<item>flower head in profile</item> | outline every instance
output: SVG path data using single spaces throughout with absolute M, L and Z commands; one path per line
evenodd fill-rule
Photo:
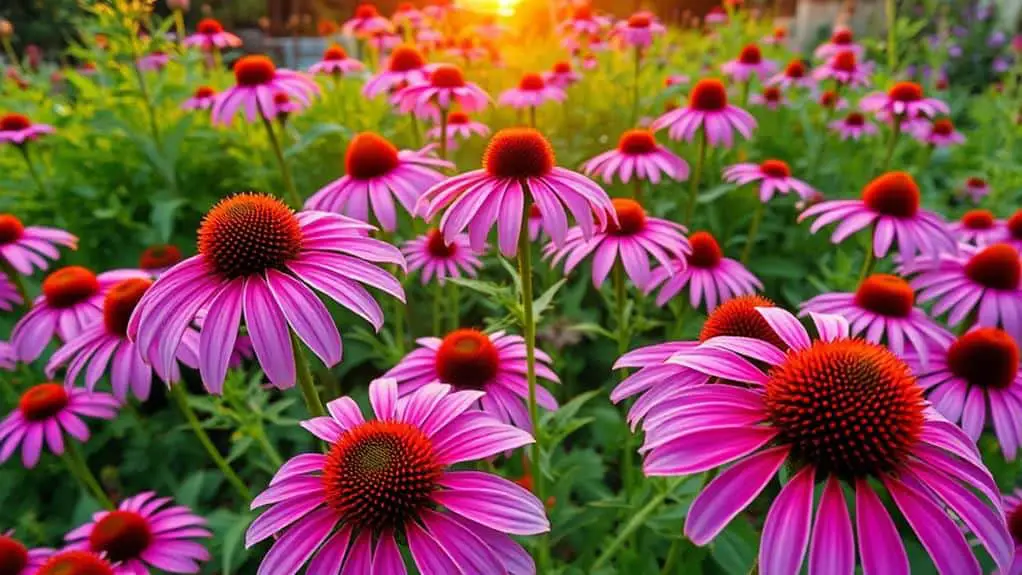
M 671 361 L 735 384 L 704 385 L 658 405 L 648 418 L 671 416 L 669 421 L 646 432 L 644 471 L 649 476 L 689 475 L 727 466 L 693 499 L 683 532 L 695 545 L 707 545 L 763 492 L 783 466 L 790 476 L 769 503 L 759 547 L 760 572 L 798 574 L 806 560 L 812 573 L 854 573 L 860 565 L 864 573 L 910 573 L 904 541 L 880 495 L 886 492 L 935 565 L 936 572 L 979 575 L 982 571 L 967 536 L 971 533 L 1004 570 L 1011 562 L 1014 545 L 1005 523 L 997 488 L 971 439 L 928 405 L 908 365 L 883 346 L 849 337 L 848 322 L 837 316 L 813 314 L 819 338 L 813 339 L 795 316 L 779 308 L 758 309 L 788 349 L 747 338 L 711 338 L 695 349 L 672 356 Z M 854 504 L 854 520 L 848 508 Z
M 382 70 L 368 79 L 363 89 L 363 93 L 367 98 L 372 98 L 389 91 L 394 86 L 399 84 L 412 85 L 426 82 L 429 78 L 429 69 L 425 57 L 417 47 L 410 45 L 400 45 L 392 50 L 385 66 Z
M 110 561 L 102 555 L 89 551 L 65 549 L 54 553 L 31 575 L 121 575 Z
M 551 70 L 543 73 L 542 77 L 547 85 L 559 88 L 563 90 L 576 83 L 581 80 L 582 76 L 574 70 L 571 62 L 566 60 L 555 62 Z
M 827 110 L 840 110 L 848 108 L 849 106 L 848 100 L 840 95 L 836 90 L 827 90 L 820 93 L 817 101 L 821 107 Z
M 626 19 L 620 21 L 615 25 L 613 33 L 615 37 L 619 38 L 624 44 L 638 48 L 646 48 L 652 45 L 654 39 L 665 32 L 666 28 L 649 12 L 636 12 Z
M 772 33 L 762 38 L 761 43 L 768 45 L 784 45 L 788 39 L 788 31 L 786 27 L 782 26 L 777 26 L 773 29 Z
M 653 132 L 643 129 L 635 129 L 624 132 L 619 139 L 617 148 L 600 154 L 584 163 L 583 171 L 588 175 L 600 175 L 605 183 L 611 183 L 616 175 L 624 183 L 628 183 L 634 174 L 636 180 L 647 180 L 653 184 L 659 183 L 663 176 L 679 181 L 687 180 L 689 173 L 689 166 L 683 159 L 656 142 Z
M 197 47 L 204 51 L 221 50 L 232 48 L 240 47 L 242 43 L 241 39 L 233 34 L 226 32 L 220 22 L 211 18 L 205 18 L 198 23 L 195 33 L 185 38 L 183 42 L 185 46 Z
M 611 23 L 610 19 L 594 13 L 591 3 L 587 2 L 583 2 L 575 5 L 569 18 L 560 24 L 562 31 L 569 31 L 578 36 L 592 36 L 600 34 L 601 32 L 610 27 Z
M 421 191 L 443 180 L 444 176 L 436 169 L 453 169 L 453 164 L 435 157 L 432 153 L 433 145 L 418 151 L 399 150 L 385 138 L 372 132 L 365 132 L 355 135 L 349 143 L 345 155 L 345 175 L 322 188 L 305 202 L 305 209 L 340 213 L 364 222 L 369 222 L 370 209 L 383 230 L 390 232 L 397 228 L 397 213 L 394 203 L 395 198 L 409 213 L 413 213 Z
M 279 112 L 275 94 L 282 93 L 288 96 L 287 100 L 302 108 L 306 107 L 320 91 L 319 86 L 305 74 L 284 69 L 278 69 L 268 57 L 260 55 L 249 55 L 241 57 L 234 65 L 235 86 L 218 93 L 212 110 L 212 119 L 214 123 L 229 124 L 239 110 L 243 110 L 247 122 L 255 122 L 260 116 L 269 119 L 274 119 Z
M 10 213 L 0 213 L 0 259 L 4 260 L 19 274 L 29 276 L 35 271 L 45 271 L 49 265 L 47 260 L 55 260 L 61 257 L 57 248 L 61 246 L 77 250 L 78 238 L 69 232 L 57 228 L 37 226 L 25 226 L 20 219 Z
M 47 548 L 36 548 L 30 549 L 13 536 L 13 530 L 6 533 L 0 533 L 0 565 L 5 575 L 35 575 L 38 570 L 54 551 Z
M 155 277 L 157 277 L 181 261 L 183 257 L 180 250 L 177 246 L 170 244 L 157 244 L 146 248 L 139 257 L 139 269 Z
M 21 295 L 16 287 L 12 282 L 11 279 L 2 273 L 0 273 L 0 311 L 8 312 L 12 311 L 15 307 L 24 303 Z
M 328 403 L 329 416 L 303 421 L 302 426 L 329 445 L 327 453 L 306 453 L 290 459 L 278 471 L 267 488 L 252 503 L 252 508 L 269 507 L 252 523 L 246 534 L 246 547 L 278 535 L 262 562 L 259 573 L 297 573 L 307 564 L 307 573 L 333 573 L 372 568 L 373 572 L 406 572 L 398 541 L 407 541 L 412 562 L 421 573 L 489 573 L 496 569 L 513 573 L 535 573 L 535 567 L 528 553 L 508 535 L 534 535 L 550 530 L 541 501 L 517 484 L 487 472 L 450 469 L 455 464 L 489 457 L 534 442 L 529 433 L 501 422 L 487 413 L 471 409 L 485 394 L 475 390 L 453 390 L 451 386 L 431 382 L 400 398 L 395 381 L 391 379 L 373 381 L 368 391 L 375 419 L 365 420 L 357 404 L 347 396 Z
M 774 159 L 768 159 L 759 164 L 743 163 L 732 165 L 725 169 L 723 174 L 724 180 L 741 186 L 754 182 L 760 182 L 759 193 L 760 202 L 766 203 L 771 200 L 776 192 L 785 195 L 793 191 L 803 200 L 811 197 L 815 190 L 808 184 L 796 178 L 792 177 L 790 168 L 786 162 Z
M 450 64 L 442 64 L 434 66 L 426 81 L 407 86 L 395 95 L 395 101 L 404 114 L 427 104 L 432 104 L 442 109 L 451 109 L 456 103 L 466 112 L 478 112 L 485 108 L 490 101 L 489 96 L 474 83 L 466 81 L 461 68 Z
M 930 255 L 956 251 L 957 241 L 945 222 L 938 214 L 922 209 L 920 191 L 913 177 L 909 173 L 893 171 L 883 174 L 866 184 L 859 200 L 834 200 L 822 202 L 811 207 L 800 214 L 799 221 L 816 217 L 810 229 L 812 234 L 828 224 L 839 222 L 830 238 L 833 243 L 840 243 L 849 236 L 867 227 L 872 227 L 872 246 L 875 256 L 879 258 L 886 256 L 896 239 L 902 259 L 911 260 L 918 253 Z
M 713 6 L 704 17 L 704 22 L 709 25 L 718 25 L 726 23 L 728 19 L 727 13 L 719 6 Z
M 462 61 L 467 67 L 484 59 L 491 54 L 473 35 L 466 35 L 454 42 L 447 48 L 446 52 L 452 57 Z
M 978 204 L 984 198 L 990 194 L 990 187 L 988 183 L 985 179 L 977 177 L 968 177 L 964 184 L 964 192 L 974 204 Z
M 353 17 L 343 24 L 341 30 L 344 35 L 365 38 L 380 32 L 388 32 L 392 31 L 393 27 L 390 20 L 380 15 L 375 5 L 370 3 L 362 3 L 357 6 Z
M 1022 209 L 1019 209 L 1011 216 L 1005 220 L 1004 233 L 1000 241 L 1009 245 L 1022 253 Z
M 137 64 L 140 71 L 159 71 L 165 68 L 170 61 L 170 57 L 166 52 L 160 51 L 155 51 L 138 59 Z
M 212 87 L 204 85 L 198 87 L 190 98 L 186 99 L 180 107 L 185 110 L 207 110 L 212 108 L 216 101 L 217 92 Z
M 829 126 L 831 130 L 839 134 L 841 140 L 846 140 L 851 139 L 856 141 L 866 136 L 875 135 L 878 131 L 876 125 L 866 118 L 861 112 L 854 111 L 847 114 L 844 118 L 832 121 Z
M 670 139 L 692 141 L 700 131 L 710 145 L 729 147 L 733 144 L 733 130 L 738 132 L 748 140 L 756 126 L 756 120 L 746 111 L 729 103 L 724 84 L 716 79 L 703 79 L 698 81 L 689 94 L 688 105 L 668 112 L 656 119 L 651 126 L 654 132 L 667 127 Z
M 438 226 L 446 242 L 450 243 L 467 228 L 473 249 L 481 250 L 491 229 L 497 226 L 499 252 L 508 258 L 516 255 L 525 217 L 525 206 L 534 204 L 539 206 L 545 229 L 557 246 L 563 246 L 568 232 L 566 209 L 572 214 L 585 238 L 592 238 L 596 230 L 604 230 L 614 217 L 613 206 L 605 191 L 589 179 L 572 171 L 556 166 L 552 145 L 539 131 L 525 128 L 515 128 L 498 131 L 488 145 L 482 161 L 483 167 L 449 179 L 433 186 L 421 196 L 417 213 L 429 220 L 444 211 Z
M 873 67 L 872 63 L 866 62 L 860 62 L 856 52 L 851 50 L 843 50 L 836 53 L 824 64 L 815 69 L 812 76 L 819 81 L 830 79 L 843 86 L 862 87 L 869 85 Z
M 851 51 L 857 56 L 861 57 L 864 52 L 863 47 L 855 42 L 852 30 L 843 26 L 834 30 L 828 42 L 823 43 L 815 49 L 814 56 L 818 59 L 825 59 L 833 57 L 837 53 L 843 51 Z
M 135 307 L 128 325 L 128 335 L 152 366 L 171 366 L 186 333 L 199 314 L 204 313 L 198 349 L 200 378 L 212 393 L 220 393 L 243 321 L 256 357 L 271 384 L 279 388 L 291 388 L 296 382 L 293 339 L 302 341 L 329 367 L 341 360 L 341 338 L 333 319 L 313 287 L 379 329 L 383 322 L 383 311 L 362 283 L 403 299 L 401 283 L 375 263 L 405 264 L 398 248 L 367 236 L 374 227 L 338 214 L 316 211 L 294 212 L 281 201 L 269 195 L 242 193 L 221 200 L 206 215 L 198 231 L 198 252 L 159 277 Z
M 349 75 L 363 71 L 366 67 L 359 61 L 350 57 L 342 46 L 336 44 L 327 48 L 324 52 L 321 60 L 309 67 L 308 72 L 311 74 L 330 75 L 339 77 Z
M 14 144 L 20 146 L 37 139 L 43 135 L 51 134 L 55 132 L 55 127 L 45 124 L 39 124 L 32 122 L 26 115 L 15 113 L 6 113 L 0 117 L 0 143 Z
M 863 110 L 875 112 L 882 118 L 893 118 L 899 121 L 909 121 L 924 117 L 932 117 L 942 114 L 949 114 L 950 110 L 945 102 L 937 99 L 925 97 L 922 87 L 918 84 L 913 82 L 897 82 L 885 93 L 875 92 L 864 97 L 860 102 L 860 106 Z
M 794 59 L 789 62 L 783 70 L 773 75 L 766 81 L 766 85 L 771 86 L 775 86 L 784 89 L 788 89 L 794 86 L 805 88 L 811 88 L 816 85 L 816 81 L 813 76 L 807 69 L 806 64 L 800 59 Z
M 20 446 L 23 465 L 27 468 L 35 467 L 40 458 L 44 445 L 55 455 L 64 454 L 64 432 L 81 442 L 88 441 L 89 431 L 81 417 L 93 417 L 103 419 L 114 419 L 119 404 L 113 396 L 105 393 L 90 393 L 80 388 L 66 389 L 64 385 L 52 381 L 30 387 L 22 393 L 17 406 L 0 423 L 0 463 L 7 461 Z
M 660 289 L 656 302 L 658 306 L 663 306 L 687 287 L 689 292 L 689 303 L 694 308 L 699 308 L 705 303 L 706 312 L 711 312 L 721 303 L 735 297 L 754 293 L 763 289 L 761 282 L 743 265 L 736 260 L 725 257 L 717 240 L 709 232 L 699 231 L 689 235 L 690 252 L 684 260 L 675 260 L 653 271 L 649 283 L 644 287 L 647 293 Z
M 411 2 L 400 2 L 391 17 L 392 22 L 398 26 L 405 26 L 413 28 L 417 28 L 424 24 L 425 14 L 417 8 L 415 4 Z
M 1005 230 L 1005 222 L 998 221 L 991 211 L 984 209 L 973 209 L 964 213 L 960 219 L 949 226 L 960 242 L 980 246 L 996 243 L 1003 239 Z
M 763 82 L 774 73 L 778 67 L 777 63 L 763 58 L 762 53 L 758 45 L 754 44 L 749 44 L 743 47 L 736 59 L 724 63 L 721 67 L 722 72 L 727 75 L 735 82 L 744 83 L 754 77 Z
M 779 87 L 775 86 L 767 86 L 759 93 L 750 95 L 749 101 L 751 104 L 764 107 L 772 111 L 788 106 L 788 101 L 785 95 Z
M 471 248 L 467 234 L 460 234 L 450 243 L 445 242 L 443 236 L 437 228 L 431 228 L 427 233 L 406 242 L 402 248 L 410 272 L 419 271 L 423 285 L 435 278 L 438 284 L 444 285 L 447 278 L 475 277 L 483 265 L 479 257 L 482 253 Z
M 509 106 L 516 109 L 536 107 L 548 101 L 562 101 L 566 98 L 566 94 L 562 88 L 553 85 L 547 84 L 542 75 L 534 73 L 528 73 L 523 75 L 517 87 L 506 90 L 499 97 L 498 104 Z
M 453 111 L 449 113 L 447 120 L 447 128 L 448 138 L 453 141 L 458 138 L 467 140 L 475 136 L 480 136 L 484 137 L 490 135 L 490 128 L 485 124 L 481 122 L 473 120 L 467 113 L 459 111 Z M 439 140 L 442 136 L 442 131 L 440 126 L 434 126 L 426 133 L 426 137 L 432 140 Z
M 913 123 L 913 134 L 917 140 L 935 147 L 947 147 L 961 144 L 965 142 L 965 136 L 957 130 L 950 119 L 946 118 L 940 118 L 935 120 L 931 123 L 927 122 L 919 122 Z

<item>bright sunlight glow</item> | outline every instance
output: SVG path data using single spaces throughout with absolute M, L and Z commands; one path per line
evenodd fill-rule
M 517 7 L 521 0 L 461 0 L 457 3 L 460 7 L 480 13 L 494 14 L 503 17 L 509 17 L 514 15 Z

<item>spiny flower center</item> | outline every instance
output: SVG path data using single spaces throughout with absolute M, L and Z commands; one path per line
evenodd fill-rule
M 441 465 L 437 460 L 431 441 L 419 428 L 405 422 L 372 420 L 349 429 L 330 448 L 323 471 L 323 483 L 328 504 L 340 514 L 342 520 L 360 531 L 365 529 L 376 530 L 400 527 L 417 516 L 418 512 L 429 505 L 431 496 L 441 475 Z
M 651 23 L 651 19 L 649 15 L 645 13 L 638 13 L 631 15 L 628 19 L 628 26 L 631 28 L 645 29 L 650 27 Z
M 455 111 L 450 113 L 448 117 L 448 123 L 451 125 L 461 125 L 469 123 L 470 120 L 468 115 L 464 112 L 459 111 Z
M 234 69 L 234 73 L 237 84 L 250 87 L 263 85 L 269 83 L 275 77 L 276 69 L 274 64 L 268 57 L 261 55 L 248 55 L 240 58 L 235 64 Z
M 104 298 L 104 322 L 107 330 L 111 333 L 122 337 L 126 335 L 130 317 L 136 306 L 144 294 L 154 283 L 149 279 L 135 278 L 121 281 L 113 286 Z
M 993 213 L 988 210 L 982 209 L 975 209 L 967 212 L 962 216 L 961 221 L 966 228 L 974 230 L 988 230 L 994 227 L 995 223 L 995 219 Z
M 830 108 L 835 107 L 839 99 L 839 98 L 836 92 L 832 90 L 827 90 L 822 93 L 820 97 L 819 104 L 825 108 Z
M 531 73 L 527 73 L 521 79 L 519 85 L 519 90 L 526 91 L 539 91 L 545 89 L 545 82 L 539 74 Z
M 147 549 L 152 542 L 153 537 L 147 522 L 142 516 L 135 512 L 117 510 L 107 514 L 95 524 L 89 536 L 89 543 L 92 551 L 105 553 L 107 558 L 114 563 L 137 558 Z
M 707 269 L 708 268 L 715 268 L 720 262 L 723 257 L 722 251 L 717 241 L 710 233 L 703 231 L 699 231 L 691 234 L 689 240 L 692 250 L 687 259 L 688 264 L 694 267 Z
M 857 61 L 855 52 L 848 50 L 840 52 L 835 56 L 831 65 L 836 70 L 849 73 L 856 71 Z
M 209 36 L 221 33 L 225 30 L 222 25 L 218 20 L 208 18 L 201 20 L 198 24 L 197 29 L 200 34 Z
M 108 561 L 93 553 L 85 551 L 64 551 L 51 556 L 34 575 L 114 575 L 115 571 Z
M 791 60 L 785 68 L 785 74 L 788 78 L 795 79 L 802 79 L 806 74 L 806 69 L 804 63 L 800 60 Z
M 182 255 L 180 251 L 175 245 L 162 245 L 152 246 L 146 249 L 139 258 L 139 267 L 144 270 L 159 270 L 168 268 L 179 263 L 182 259 Z
M 498 178 L 536 178 L 546 176 L 554 167 L 554 152 L 552 146 L 539 131 L 529 128 L 510 128 L 498 131 L 490 141 L 483 156 L 483 166 L 489 175 Z
M 749 337 L 770 343 L 782 350 L 788 347 L 773 330 L 756 308 L 761 307 L 776 307 L 772 301 L 764 297 L 756 295 L 746 295 L 730 299 L 715 308 L 710 314 L 704 324 L 699 337 L 699 341 L 704 342 L 713 337 L 726 336 Z
M 792 446 L 794 458 L 816 467 L 821 476 L 832 473 L 846 479 L 873 476 L 900 468 L 921 436 L 925 405 L 920 389 L 906 364 L 884 347 L 859 340 L 817 341 L 808 348 L 789 352 L 784 363 L 771 368 L 765 390 L 765 405 L 772 424 L 780 431 L 779 440 Z
M 1006 223 L 1012 237 L 1017 240 L 1022 240 L 1022 208 L 1008 219 Z
M 775 86 L 771 86 L 763 89 L 762 96 L 766 102 L 773 103 L 779 102 L 781 100 L 782 94 L 779 88 Z
M 989 246 L 972 256 L 965 265 L 965 273 L 970 279 L 986 288 L 1009 291 L 1018 289 L 1022 271 L 1019 252 L 1009 244 L 1000 243 Z
M 919 84 L 912 82 L 898 82 L 889 90 L 888 95 L 890 99 L 901 102 L 915 102 L 923 99 L 923 91 Z
M 847 45 L 852 44 L 854 38 L 851 30 L 847 29 L 841 29 L 836 31 L 832 34 L 831 43 L 839 45 Z
M 570 63 L 565 61 L 560 61 L 554 64 L 553 71 L 554 73 L 559 75 L 570 74 L 572 71 L 572 67 Z
M 931 127 L 931 132 L 936 135 L 945 136 L 953 135 L 954 129 L 953 123 L 949 119 L 943 118 L 934 121 Z
M 499 368 L 499 355 L 489 336 L 479 331 L 471 329 L 460 329 L 449 333 L 443 340 L 436 354 L 436 367 L 439 380 L 461 389 L 480 389 L 495 378 Z
M 350 142 L 345 155 L 345 165 L 347 174 L 353 178 L 365 180 L 376 178 L 388 174 L 398 166 L 399 162 L 397 148 L 385 138 L 374 133 L 364 132 L 356 135 Z
M 277 106 L 284 106 L 290 103 L 291 99 L 288 93 L 280 91 L 273 94 L 273 103 Z
M 268 269 L 282 269 L 288 261 L 296 257 L 302 248 L 302 230 L 292 210 L 279 200 L 271 196 L 252 193 L 243 193 L 221 200 L 207 213 L 200 226 L 198 234 L 198 249 L 214 272 L 227 279 L 263 273 Z
M 747 65 L 757 65 L 761 63 L 762 59 L 762 55 L 758 45 L 750 44 L 742 48 L 738 59 L 740 63 Z
M 208 86 L 199 86 L 194 93 L 194 98 L 199 99 L 204 99 L 213 97 L 216 93 L 214 89 Z
M 861 127 L 865 125 L 865 119 L 864 115 L 858 112 L 852 112 L 847 115 L 845 120 L 845 124 L 849 126 Z
M 465 79 L 462 71 L 458 66 L 447 64 L 441 64 L 436 67 L 431 74 L 430 79 L 432 86 L 440 88 L 456 88 L 465 86 Z
M 406 72 L 422 68 L 426 63 L 423 55 L 416 47 L 408 45 L 402 45 L 395 48 L 391 53 L 388 65 L 389 72 Z
M 1006 389 L 1014 383 L 1018 374 L 1020 358 L 1019 348 L 1012 337 L 1004 331 L 996 328 L 984 327 L 969 332 L 958 338 L 948 350 L 947 363 L 951 372 L 971 385 L 983 388 Z
M 702 79 L 697 82 L 692 91 L 689 97 L 689 106 L 694 109 L 706 112 L 723 110 L 728 105 L 727 94 L 724 84 L 720 81 L 715 79 Z
M 55 271 L 46 277 L 42 285 L 42 290 L 48 305 L 54 308 L 69 308 L 88 299 L 99 291 L 99 284 L 95 274 L 83 267 L 77 266 L 68 266 Z
M 627 236 L 636 234 L 645 229 L 646 221 L 646 213 L 642 206 L 634 200 L 626 198 L 614 198 L 612 201 L 617 217 L 618 223 L 616 224 L 612 221 L 608 222 L 607 232 L 613 235 L 620 236 Z
M 0 535 L 0 575 L 19 575 L 28 563 L 28 553 L 26 547 L 18 541 L 8 536 Z
M 323 60 L 328 61 L 342 61 L 347 59 L 347 54 L 343 47 L 335 45 L 325 49 L 323 56 Z
M 363 20 L 373 18 L 379 16 L 378 11 L 375 5 L 367 3 L 363 3 L 356 8 L 355 17 L 357 19 Z
M 885 173 L 873 180 L 863 189 L 862 198 L 866 206 L 879 214 L 901 218 L 911 218 L 918 212 L 920 205 L 920 192 L 916 183 L 910 174 L 898 171 Z
M 761 163 L 760 168 L 764 174 L 772 178 L 788 178 L 791 174 L 789 166 L 785 162 L 774 159 L 770 159 Z
M 16 113 L 8 113 L 0 117 L 0 131 L 18 131 L 27 129 L 31 126 L 31 122 L 27 116 Z
M 619 151 L 625 154 L 634 155 L 643 155 L 651 153 L 656 150 L 656 142 L 651 130 L 637 129 L 625 131 L 619 139 L 618 147 Z
M 24 227 L 22 223 L 18 218 L 11 214 L 0 214 L 0 245 L 14 242 L 20 239 L 24 232 Z
M 879 315 L 902 318 L 910 315 L 914 302 L 914 293 L 910 285 L 903 279 L 893 275 L 885 274 L 875 274 L 866 278 L 860 285 L 855 294 L 855 301 L 857 305 Z
M 442 234 L 439 229 L 434 228 L 428 233 L 427 248 L 430 255 L 436 258 L 450 258 L 456 251 L 457 247 L 456 243 L 446 244 Z
M 53 383 L 43 383 L 32 387 L 23 394 L 19 401 L 19 408 L 23 417 L 29 421 L 36 422 L 46 420 L 58 414 L 68 405 L 70 399 L 62 384 Z

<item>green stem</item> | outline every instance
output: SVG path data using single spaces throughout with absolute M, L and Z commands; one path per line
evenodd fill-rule
M 638 511 L 618 534 L 611 544 L 607 546 L 590 568 L 590 572 L 596 572 L 611 559 L 624 542 L 641 526 L 688 477 L 688 476 L 671 479 L 668 483 L 667 489 L 653 497 L 642 509 Z
M 901 132 L 902 119 L 895 115 L 892 133 L 889 142 L 884 161 L 883 161 L 881 174 L 889 170 L 899 136 Z
M 641 202 L 642 196 L 643 180 L 636 178 L 634 182 L 633 193 L 633 198 L 637 201 Z
M 741 106 L 743 109 L 747 107 L 747 105 L 751 87 L 751 77 L 743 83 L 741 101 Z
M 629 333 L 626 316 L 627 306 L 624 268 L 620 261 L 615 263 L 612 272 L 612 278 L 614 291 L 616 332 L 618 347 L 618 357 L 623 356 L 627 352 L 629 344 Z M 629 434 L 624 442 L 622 467 L 621 471 L 623 487 L 627 494 L 631 493 L 635 482 L 634 471 L 634 456 Z M 627 377 L 627 370 L 619 370 L 619 381 Z
M 448 112 L 446 108 L 440 110 L 440 126 L 441 130 L 440 153 L 440 158 L 443 160 L 447 160 L 448 150 Z
M 700 130 L 696 163 L 692 175 L 690 183 L 689 197 L 684 222 L 686 226 L 690 225 L 693 218 L 698 195 L 698 189 L 703 168 L 706 160 L 707 148 L 707 139 L 705 127 Z
M 531 129 L 536 129 L 537 125 L 537 120 L 536 116 L 537 114 L 535 106 L 530 106 L 529 111 L 529 120 Z
M 759 201 L 750 224 L 746 239 L 746 243 L 741 258 L 741 262 L 743 265 L 747 263 L 752 252 L 752 249 L 756 239 L 761 221 L 765 211 L 765 203 Z
M 264 112 L 261 105 L 258 105 L 258 113 L 268 134 L 268 138 L 279 166 L 288 200 L 294 209 L 301 209 L 302 205 L 302 201 L 296 189 L 288 166 L 270 120 Z
M 269 440 L 261 422 L 255 439 L 262 449 L 264 453 L 270 461 L 271 466 L 276 469 L 282 465 L 283 459 L 279 453 Z
M 636 45 L 634 53 L 633 95 L 632 122 L 633 127 L 638 124 L 639 106 L 639 79 L 642 53 L 641 48 Z
M 861 283 L 871 272 L 875 263 L 873 241 L 873 232 L 871 229 L 866 253 L 864 257 L 864 261 L 860 273 L 858 282 Z
M 188 424 L 216 466 L 245 502 L 251 501 L 252 497 L 251 493 L 217 449 L 201 424 L 196 414 L 189 404 L 187 392 L 182 382 L 171 386 L 170 393 Z
M 662 570 L 661 571 L 661 575 L 671 575 L 677 562 L 681 556 L 682 545 L 685 540 L 681 538 L 675 538 L 670 547 Z
M 27 142 L 18 146 L 21 152 L 32 177 L 41 194 L 45 197 L 49 197 L 49 191 L 47 187 L 44 183 L 29 153 Z
M 183 53 L 184 51 L 185 27 L 183 11 L 179 9 L 174 10 L 173 18 L 174 16 L 175 33 L 179 51 Z
M 29 298 L 28 293 L 21 276 L 6 259 L 0 256 L 0 272 L 8 278 L 13 284 L 22 301 L 22 304 L 26 309 L 31 306 L 31 301 Z
M 131 45 L 134 61 L 132 67 L 139 85 L 140 94 L 147 112 L 151 131 L 158 149 L 160 146 L 160 138 L 159 129 L 156 117 L 156 113 L 149 96 L 148 88 L 145 79 L 144 74 L 140 68 L 138 62 L 141 57 L 141 54 L 136 42 L 132 40 Z
M 304 353 L 301 342 L 295 334 L 291 332 L 291 343 L 293 350 L 296 372 L 297 384 L 301 392 L 308 411 L 312 417 L 326 416 L 326 411 L 320 398 L 309 369 L 309 365 Z
M 102 506 L 108 510 L 113 510 L 115 507 L 95 476 L 89 468 L 77 445 L 74 441 L 69 440 L 65 442 L 64 458 L 67 466 L 71 472 L 77 479 L 85 490 L 92 493 L 95 498 Z
M 2 41 L 4 49 L 11 66 L 20 73 L 25 72 L 22 68 L 20 59 L 16 55 L 9 37 L 4 37 Z
M 417 117 L 414 113 L 409 115 L 412 134 L 413 139 L 413 143 L 416 149 L 422 148 L 422 137 Z
M 442 311 L 443 289 L 440 283 L 436 282 L 434 285 L 433 312 L 433 335 L 437 337 L 442 337 L 442 318 L 443 316 Z
M 453 282 L 449 282 L 450 314 L 450 318 L 451 322 L 449 327 L 451 331 L 457 330 L 460 326 L 460 296 L 458 283 Z
M 897 62 L 896 45 L 896 0 L 885 0 L 885 12 L 887 24 L 887 40 L 888 72 L 893 75 L 895 72 Z

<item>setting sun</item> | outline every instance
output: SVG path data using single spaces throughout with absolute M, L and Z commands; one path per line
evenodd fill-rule
M 463 8 L 473 11 L 481 13 L 495 14 L 504 17 L 509 17 L 514 15 L 517 7 L 522 0 L 459 0 L 458 5 Z

